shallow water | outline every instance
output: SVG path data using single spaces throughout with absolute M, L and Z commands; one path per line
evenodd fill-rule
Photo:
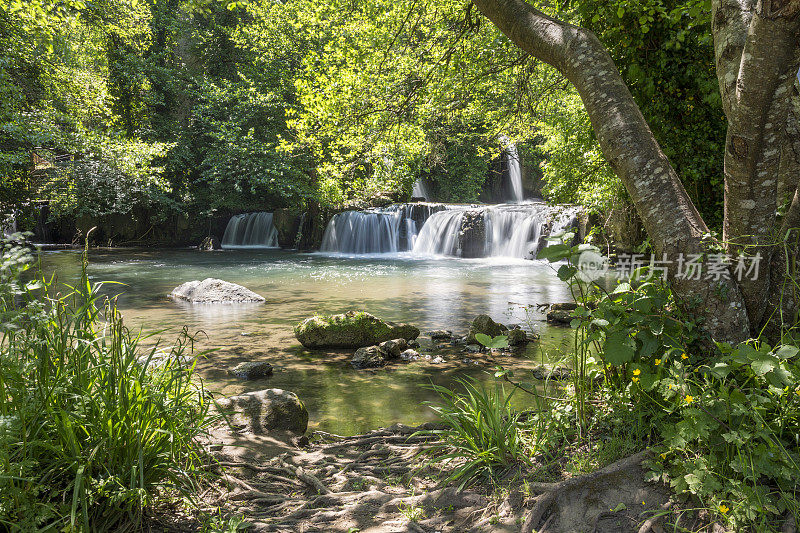
M 106 293 L 119 295 L 118 303 L 129 327 L 151 332 L 161 329 L 164 342 L 172 341 L 185 325 L 192 332 L 201 332 L 199 348 L 216 349 L 197 365 L 209 389 L 222 395 L 273 387 L 295 391 L 310 410 L 310 427 L 342 434 L 353 434 L 398 422 L 414 424 L 433 419 L 432 411 L 422 402 L 435 400 L 437 395 L 423 386 L 429 383 L 451 385 L 457 377 L 468 375 L 490 382 L 495 364 L 520 370 L 560 358 L 570 347 L 570 330 L 546 325 L 543 313 L 524 307 L 570 300 L 567 289 L 547 263 L 518 260 L 503 261 L 444 258 L 418 259 L 407 255 L 347 257 L 276 250 L 229 250 L 211 253 L 192 250 L 115 249 L 91 251 L 89 274 L 92 281 L 115 281 L 125 285 L 106 285 Z M 420 340 L 433 356 L 441 353 L 447 362 L 437 365 L 425 360 L 395 363 L 377 370 L 355 370 L 348 364 L 353 351 L 306 351 L 295 339 L 291 327 L 314 313 L 340 313 L 353 309 L 366 311 L 388 320 L 415 324 L 423 333 Z M 486 357 L 459 353 L 458 349 L 435 350 L 424 332 L 434 329 L 448 329 L 463 335 L 474 317 L 483 312 L 506 324 L 519 324 L 542 337 L 515 356 Z M 193 305 L 168 299 L 167 295 L 179 283 L 212 276 L 243 285 L 264 296 L 268 302 L 257 305 Z M 65 283 L 75 279 L 80 271 L 80 253 L 72 251 L 42 251 L 42 267 Z M 276 368 L 272 377 L 246 382 L 227 375 L 226 368 L 248 360 L 267 360 Z M 521 394 L 513 398 L 520 408 L 530 404 Z

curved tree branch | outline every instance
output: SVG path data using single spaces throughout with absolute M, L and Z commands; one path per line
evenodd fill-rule
M 473 0 L 478 9 L 519 47 L 558 69 L 578 90 L 606 158 L 627 189 L 658 254 L 662 254 L 675 265 L 680 254 L 702 254 L 708 252 L 707 226 L 691 201 L 673 168 L 659 146 L 606 49 L 593 33 L 547 16 L 522 0 Z M 675 293 L 685 310 L 703 319 L 703 328 L 719 341 L 739 342 L 749 337 L 749 322 L 738 286 L 731 278 L 714 281 L 681 279 L 671 267 L 670 280 Z

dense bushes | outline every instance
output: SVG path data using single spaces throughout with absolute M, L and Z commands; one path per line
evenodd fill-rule
M 113 301 L 100 299 L 98 285 L 89 285 L 85 271 L 80 283 L 63 294 L 55 295 L 56 285 L 36 279 L 23 284 L 19 277 L 33 268 L 33 261 L 23 244 L 4 242 L 1 286 L 2 340 L 0 347 L 0 524 L 12 531 L 65 530 L 103 531 L 128 529 L 139 523 L 145 510 L 172 491 L 189 496 L 196 484 L 203 451 L 198 440 L 208 422 L 208 401 L 202 388 L 193 382 L 193 362 L 185 335 L 174 346 L 143 348 L 141 336 L 127 331 Z
M 593 455 L 588 462 L 594 469 L 646 447 L 653 453 L 645 464 L 648 478 L 668 483 L 677 494 L 683 508 L 707 510 L 706 517 L 722 522 L 736 530 L 779 531 L 784 521 L 800 517 L 800 393 L 800 348 L 790 326 L 778 347 L 757 338 L 737 346 L 722 344 L 710 347 L 696 324 L 678 312 L 671 290 L 645 266 L 609 288 L 604 281 L 596 282 L 578 267 L 582 253 L 597 254 L 597 249 L 587 244 L 571 246 L 572 235 L 564 235 L 565 242 L 545 248 L 540 257 L 560 262 L 557 275 L 569 284 L 579 305 L 572 313 L 574 344 L 571 356 L 572 379 L 557 400 L 535 380 L 515 382 L 513 374 L 499 367 L 497 375 L 536 398 L 538 408 L 523 418 L 503 403 L 474 400 L 493 397 L 491 392 L 469 387 L 465 396 L 450 391 L 443 393 L 444 403 L 436 409 L 447 426 L 443 457 L 459 466 L 451 474 L 464 483 L 509 463 L 501 451 L 509 449 L 516 464 L 551 465 L 550 457 L 572 453 L 567 469 L 588 461 L 580 456 Z M 519 446 L 520 435 L 538 448 Z

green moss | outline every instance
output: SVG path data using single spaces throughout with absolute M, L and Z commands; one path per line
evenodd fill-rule
M 413 339 L 419 335 L 419 330 L 413 326 L 386 322 L 368 313 L 352 311 L 344 314 L 326 316 L 316 315 L 295 326 L 294 331 L 295 335 L 303 345 L 310 348 L 343 347 L 358 348 L 397 338 Z

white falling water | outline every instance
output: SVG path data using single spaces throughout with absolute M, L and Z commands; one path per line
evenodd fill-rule
M 3 237 L 8 237 L 12 235 L 18 231 L 17 226 L 16 218 L 12 215 L 6 215 L 0 226 L 2 226 Z
M 491 208 L 487 209 L 484 215 L 486 239 L 486 249 L 489 255 L 495 257 L 510 257 L 531 259 L 539 248 L 542 235 L 542 229 L 548 218 L 547 206 L 543 204 L 531 204 L 526 210 Z
M 223 248 L 275 248 L 279 247 L 277 231 L 273 224 L 273 214 L 266 212 L 257 212 L 237 215 L 231 218 L 226 228 L 221 244 Z
M 459 257 L 480 249 L 479 256 L 532 259 L 540 248 L 546 244 L 545 237 L 561 232 L 575 225 L 580 208 L 569 206 L 550 206 L 543 202 L 528 202 L 517 204 L 504 204 L 489 206 L 449 205 L 421 203 L 411 204 L 396 204 L 389 207 L 339 213 L 329 222 L 324 235 L 321 251 L 354 254 L 392 253 L 409 251 L 416 256 L 438 255 Z M 478 227 L 475 226 L 475 216 L 464 219 L 467 212 L 478 214 Z
M 516 145 L 511 144 L 506 149 L 508 173 L 511 189 L 512 196 L 511 201 L 516 202 L 522 202 L 524 199 L 520 161 Z
M 417 241 L 419 230 L 431 214 L 444 208 L 442 204 L 419 203 L 397 204 L 382 208 L 373 208 L 361 211 L 347 211 L 335 215 L 327 225 L 320 250 L 329 253 L 362 254 L 389 253 L 405 252 L 413 249 Z
M 426 185 L 422 179 L 418 179 L 414 182 L 412 194 L 412 198 L 418 199 L 421 198 L 428 202 L 431 198 L 431 197 Z
M 414 254 L 429 255 L 459 255 L 459 235 L 465 211 L 464 209 L 449 209 L 431 214 L 419 234 L 412 250 Z
M 363 211 L 348 211 L 335 215 L 326 228 L 321 247 L 321 251 L 354 254 L 383 253 L 398 252 L 400 241 L 400 226 L 402 214 L 400 209 L 376 210 Z

